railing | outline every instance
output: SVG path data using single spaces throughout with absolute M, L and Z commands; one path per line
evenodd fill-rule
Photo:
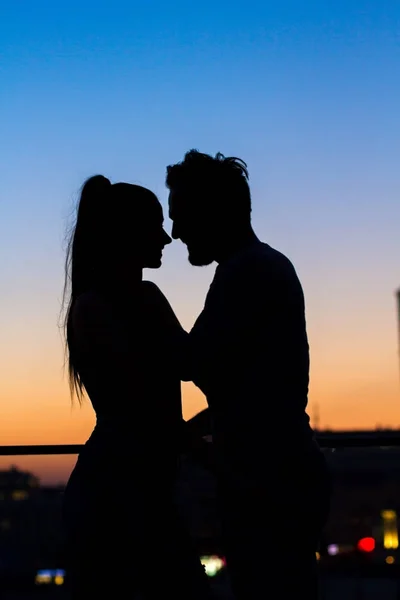
M 62 444 L 58 445 L 4 445 L 0 446 L 0 456 L 11 456 L 34 455 L 59 455 L 78 454 L 83 447 L 83 444 Z
M 321 590 L 321 597 L 325 600 L 339 600 L 344 597 L 350 600 L 400 600 L 400 551 L 390 551 L 390 557 L 395 564 L 385 562 L 384 554 L 375 564 L 367 561 L 365 565 L 357 562 L 342 563 L 321 561 L 321 571 L 322 577 Z M 400 430 L 376 430 L 374 431 L 349 431 L 345 432 L 325 431 L 318 431 L 316 435 L 319 445 L 327 451 L 332 459 L 341 457 L 345 453 L 341 453 L 339 449 L 356 448 L 397 448 L 394 452 L 397 456 L 400 446 Z M 57 444 L 53 445 L 0 445 L 0 456 L 57 455 L 78 455 L 84 444 Z M 385 451 L 382 451 L 383 461 L 386 465 Z M 290 445 L 291 441 L 289 437 L 286 442 Z M 328 451 L 337 449 L 337 453 Z M 0 595 L 4 592 L 0 586 Z M 208 568 L 215 568 L 212 563 Z
M 316 435 L 319 445 L 323 448 L 376 447 L 400 447 L 400 430 L 392 431 L 362 431 L 340 432 L 320 432 Z M 54 445 L 0 445 L 0 456 L 45 455 L 59 455 L 78 454 L 82 448 L 83 444 L 59 444 Z

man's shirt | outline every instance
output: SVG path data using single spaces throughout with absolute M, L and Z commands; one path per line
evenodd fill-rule
M 309 380 L 309 350 L 306 328 L 304 294 L 295 270 L 288 258 L 265 243 L 256 241 L 217 267 L 203 309 L 189 335 L 192 363 L 192 380 L 206 395 L 213 422 L 213 439 L 219 458 L 225 466 L 236 472 L 262 468 L 271 455 L 302 453 L 314 447 L 314 437 L 306 411 Z M 288 444 L 283 442 L 283 436 L 290 438 Z

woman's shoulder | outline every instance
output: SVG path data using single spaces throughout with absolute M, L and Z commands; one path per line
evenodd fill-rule
M 159 319 L 166 325 L 181 328 L 177 318 L 171 305 L 167 298 L 158 286 L 154 282 L 148 281 L 143 281 L 142 283 L 143 295 L 146 307 L 152 311 L 152 314 L 158 315 Z
M 120 320 L 124 315 L 124 322 L 131 320 L 133 316 L 133 312 L 139 316 L 143 310 L 143 318 L 150 310 L 152 314 L 168 314 L 173 312 L 169 302 L 161 290 L 154 282 L 147 280 L 142 280 L 140 290 L 133 295 L 129 294 L 127 298 L 117 294 L 112 299 L 96 291 L 90 291 L 83 293 L 77 298 L 73 304 L 71 312 L 72 321 L 76 326 L 83 327 L 92 327 L 109 326 Z
M 155 303 L 164 303 L 168 302 L 166 297 L 158 286 L 153 282 L 149 280 L 143 280 L 141 286 L 142 294 L 146 300 Z
M 160 289 L 157 285 L 157 284 L 150 280 L 143 280 L 141 283 L 141 289 L 146 293 L 162 294 L 162 293 Z

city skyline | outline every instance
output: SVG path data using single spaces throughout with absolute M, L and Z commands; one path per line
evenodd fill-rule
M 110 8 L 91 0 L 83 5 L 73 0 L 64 8 L 44 0 L 26 2 L 0 7 L 1 76 L 7 91 L 0 99 L 2 115 L 0 210 L 0 444 L 84 443 L 94 425 L 94 415 L 89 403 L 72 405 L 64 371 L 63 338 L 59 323 L 63 285 L 65 244 L 80 186 L 87 177 L 100 172 L 114 181 L 127 181 L 147 186 L 157 194 L 164 208 L 166 229 L 170 231 L 164 182 L 166 166 L 179 160 L 193 147 L 205 152 L 239 156 L 248 163 L 253 203 L 253 225 L 259 237 L 285 253 L 293 262 L 304 288 L 311 355 L 309 415 L 318 407 L 320 428 L 355 429 L 400 426 L 399 336 L 395 293 L 400 285 L 400 186 L 397 161 L 400 151 L 400 98 L 398 29 L 400 9 L 395 1 L 338 0 L 333 7 L 325 2 L 255 2 L 250 11 L 235 1 L 190 6 L 180 0 L 170 7 L 160 2 L 141 6 L 118 0 Z M 195 269 L 188 264 L 185 247 L 176 241 L 165 249 L 162 269 L 144 273 L 161 287 L 185 328 L 190 329 L 201 309 L 216 266 Z M 186 419 L 206 406 L 203 394 L 191 383 L 183 385 L 184 412 Z M 25 464 L 56 475 L 56 459 L 65 472 L 72 457 L 46 458 L 30 457 Z M 0 469 L 14 462 L 0 458 Z

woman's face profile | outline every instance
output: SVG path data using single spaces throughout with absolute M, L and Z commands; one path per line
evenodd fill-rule
M 158 200 L 155 198 L 153 203 L 150 204 L 145 214 L 138 215 L 133 219 L 135 226 L 129 228 L 130 232 L 126 238 L 127 245 L 126 249 L 130 257 L 133 266 L 139 266 L 143 268 L 157 269 L 161 266 L 163 250 L 165 246 L 171 243 L 172 239 L 167 233 L 164 228 L 164 219 L 162 207 Z

